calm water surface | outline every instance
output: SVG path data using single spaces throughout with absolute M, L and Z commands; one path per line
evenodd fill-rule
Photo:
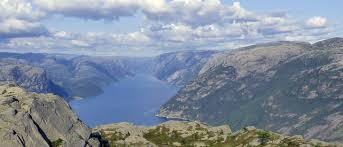
M 153 125 L 158 124 L 165 121 L 165 119 L 156 117 L 154 116 L 159 107 L 175 94 L 179 88 L 169 85 L 164 82 L 158 80 L 154 77 L 149 75 L 141 74 L 143 75 L 138 75 L 132 78 L 122 80 L 109 86 L 104 89 L 104 93 L 98 96 L 84 99 L 71 101 L 70 104 L 74 111 L 77 113 L 81 120 L 91 127 L 98 125 L 105 124 L 120 122 L 130 122 L 139 125 Z

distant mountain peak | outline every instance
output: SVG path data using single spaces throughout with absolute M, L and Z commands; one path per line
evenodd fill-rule
M 325 48 L 332 49 L 343 48 L 343 38 L 339 37 L 334 37 L 336 38 L 333 38 L 321 41 L 318 42 L 313 44 L 313 46 L 320 48 Z

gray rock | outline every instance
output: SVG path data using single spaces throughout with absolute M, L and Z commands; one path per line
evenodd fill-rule
M 47 146 L 58 143 L 60 140 L 60 145 L 68 147 L 84 146 L 88 143 L 94 146 L 98 146 L 95 139 L 90 139 L 91 130 L 84 124 L 80 121 L 70 108 L 68 104 L 61 98 L 51 94 L 39 94 L 27 92 L 20 88 L 7 86 L 0 86 L 1 91 L 7 91 L 0 95 L 0 99 L 2 102 L 0 105 L 0 146 L 16 146 L 14 147 L 23 146 Z
M 47 77 L 46 72 L 42 69 L 14 59 L 0 59 L 0 84 L 16 84 L 30 91 L 37 92 L 45 93 L 50 92 L 49 86 L 50 82 Z
M 183 85 L 185 84 L 194 78 L 198 74 L 202 67 L 208 60 L 214 56 L 218 55 L 222 52 L 214 51 L 183 51 L 179 52 L 176 52 L 163 54 L 155 58 L 153 68 L 153 74 L 159 79 L 175 85 Z

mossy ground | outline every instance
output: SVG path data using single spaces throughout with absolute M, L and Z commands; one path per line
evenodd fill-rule
M 190 126 L 184 130 L 179 130 L 166 126 L 161 125 L 149 129 L 144 133 L 142 137 L 152 144 L 159 147 L 199 147 L 197 146 L 206 147 L 231 147 L 244 146 L 265 147 L 263 146 L 272 147 L 298 147 L 302 146 L 325 147 L 334 147 L 339 145 L 330 144 L 323 142 L 315 142 L 306 140 L 301 137 L 291 137 L 282 135 L 268 131 L 257 129 L 253 127 L 248 127 L 240 130 L 234 133 L 230 133 L 226 134 L 221 131 L 215 131 L 205 128 L 200 125 Z M 111 134 L 106 134 L 105 132 L 101 132 L 103 138 L 108 142 L 107 146 L 119 147 L 124 146 L 145 146 L 140 144 L 132 144 L 125 142 L 124 145 L 122 141 L 127 139 L 132 134 L 125 134 L 111 131 L 110 130 Z

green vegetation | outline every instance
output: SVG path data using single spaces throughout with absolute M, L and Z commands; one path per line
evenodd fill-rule
M 236 132 L 231 134 L 225 134 L 225 130 L 212 129 L 211 127 L 206 127 L 202 125 L 195 125 L 183 126 L 183 128 L 175 125 L 161 125 L 154 127 L 146 129 L 143 134 L 136 136 L 129 133 L 121 133 L 117 130 L 113 128 L 108 128 L 105 130 L 100 130 L 101 136 L 107 141 L 104 146 L 123 147 L 130 146 L 174 147 L 194 147 L 198 146 L 207 147 L 234 147 L 239 146 L 258 147 L 262 147 L 266 146 L 271 147 L 298 147 L 302 146 L 325 147 L 334 147 L 339 145 L 329 144 L 324 142 L 316 141 L 310 141 L 297 136 L 291 137 L 263 130 L 257 129 L 253 127 L 247 127 Z M 146 140 L 146 142 L 136 142 L 137 137 L 140 140 Z M 105 134 L 106 131 L 109 134 Z
M 215 133 L 207 130 L 199 125 L 196 125 L 194 129 L 196 130 L 192 133 L 187 135 L 185 135 L 178 131 L 174 130 L 170 130 L 170 129 L 163 126 L 159 126 L 154 129 L 151 130 L 143 136 L 146 139 L 150 141 L 158 146 L 168 146 L 172 147 L 177 146 L 174 144 L 178 144 L 183 147 L 192 147 L 196 145 L 194 144 L 202 144 L 206 146 L 213 146 L 220 147 L 224 145 L 224 138 L 219 136 L 217 138 L 213 139 L 209 139 L 207 138 L 215 137 Z M 189 132 L 188 133 L 193 132 L 189 130 L 193 130 L 190 128 L 188 128 Z
M 111 146 L 118 146 L 115 142 L 117 141 L 124 140 L 130 136 L 130 133 L 124 134 L 121 132 L 116 132 L 111 134 L 107 134 L 103 131 L 100 132 L 102 138 L 103 138 L 105 142 L 106 140 L 106 144 L 109 144 Z
M 56 140 L 51 142 L 51 147 L 58 147 L 62 146 L 63 140 L 59 138 L 59 139 Z
M 271 134 L 268 132 L 264 132 L 260 131 L 262 132 L 257 132 L 258 137 L 260 140 L 261 145 L 267 145 L 271 138 Z

